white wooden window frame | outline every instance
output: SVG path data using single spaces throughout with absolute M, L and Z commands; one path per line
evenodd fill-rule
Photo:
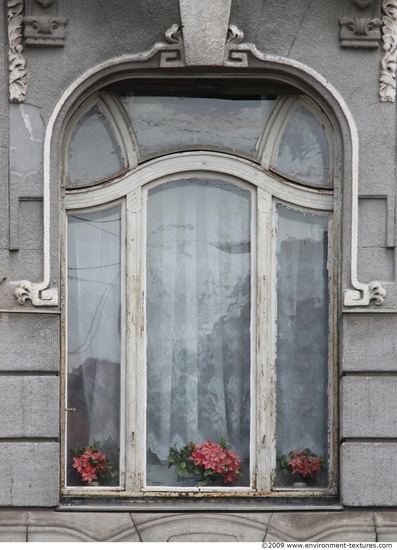
M 125 389 L 125 443 L 125 487 L 66 488 L 63 494 L 108 494 L 124 496 L 165 496 L 178 494 L 178 488 L 153 489 L 144 485 L 145 451 L 145 356 L 144 263 L 143 259 L 145 219 L 142 196 L 146 186 L 151 186 L 177 179 L 197 176 L 221 178 L 228 182 L 243 185 L 250 184 L 257 189 L 257 214 L 256 225 L 257 243 L 256 304 L 256 363 L 252 379 L 252 403 L 258 404 L 250 423 L 257 428 L 251 435 L 252 455 L 251 488 L 188 488 L 188 494 L 233 495 L 239 496 L 301 494 L 305 496 L 331 494 L 335 491 L 333 433 L 335 427 L 333 395 L 334 367 L 334 332 L 333 307 L 330 307 L 329 380 L 329 488 L 309 491 L 275 487 L 276 456 L 275 451 L 275 396 L 276 278 L 275 274 L 276 204 L 281 203 L 303 211 L 331 213 L 335 204 L 332 191 L 309 188 L 276 178 L 253 162 L 221 153 L 201 152 L 197 151 L 173 154 L 150 161 L 112 182 L 85 189 L 71 189 L 65 193 L 65 212 L 99 208 L 117 201 L 125 201 L 125 273 L 126 281 L 125 304 Z M 330 300 L 332 305 L 334 282 L 331 277 L 330 286 Z M 330 250 L 329 259 L 335 255 Z M 331 249 L 333 239 L 329 238 Z

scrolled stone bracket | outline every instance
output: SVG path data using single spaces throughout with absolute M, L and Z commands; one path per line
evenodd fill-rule
M 384 55 L 381 62 L 380 83 L 380 100 L 383 102 L 394 102 L 396 95 L 396 79 L 397 57 L 397 0 L 383 0 L 381 5 L 382 11 L 385 14 L 382 19 L 383 24 L 382 31 L 382 38 Z
M 24 305 L 28 299 L 30 300 L 34 306 L 58 306 L 58 290 L 55 288 L 42 288 L 43 284 L 35 284 L 26 280 L 9 284 L 18 285 L 14 290 L 14 294 L 19 304 Z
M 366 285 L 360 285 L 361 289 L 351 290 L 346 290 L 344 293 L 344 306 L 368 306 L 373 299 L 376 305 L 381 305 L 385 302 L 386 292 L 380 281 L 373 281 Z
M 9 63 L 9 97 L 11 102 L 18 103 L 23 102 L 26 96 L 27 73 L 26 68 L 26 61 L 23 52 L 23 20 L 24 0 L 8 0 L 7 6 L 8 10 L 8 31 L 9 51 L 8 55 Z

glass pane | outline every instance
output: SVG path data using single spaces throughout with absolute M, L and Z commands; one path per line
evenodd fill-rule
M 135 96 L 131 94 L 120 97 L 130 117 L 135 132 L 137 136 L 141 154 L 145 156 L 175 148 L 206 146 L 225 147 L 252 155 L 275 101 L 254 97 L 246 99 L 233 99 L 214 97 L 169 97 Z
M 73 449 L 89 446 L 96 441 L 116 472 L 115 477 L 100 477 L 100 485 L 119 485 L 120 437 L 120 329 L 121 289 L 120 285 L 121 267 L 121 214 L 120 205 L 100 212 L 83 212 L 69 216 L 68 238 L 68 407 L 76 410 L 68 413 L 67 433 L 68 471 L 68 485 L 82 485 L 83 478 L 73 466 Z
M 109 123 L 97 106 L 95 106 L 80 119 L 73 131 L 68 152 L 68 168 L 67 181 L 69 185 L 77 186 L 81 186 L 93 183 L 96 181 L 105 179 L 120 172 L 124 167 L 119 146 Z
M 147 485 L 180 486 L 197 484 L 198 478 L 183 480 L 176 476 L 175 467 L 168 468 L 167 459 L 170 448 L 176 444 L 179 450 L 189 442 L 204 443 L 209 440 L 218 444 L 223 436 L 230 444 L 230 449 L 240 457 L 244 473 L 231 484 L 249 486 L 250 395 L 251 249 L 251 194 L 248 190 L 217 180 L 188 179 L 159 186 L 149 191 L 147 213 Z
M 303 451 L 308 447 L 315 455 L 327 457 L 327 409 L 328 336 L 329 324 L 327 251 L 327 239 L 328 217 L 295 211 L 283 206 L 278 205 L 277 256 L 277 406 L 276 413 L 277 459 L 294 451 Z M 277 486 L 290 486 L 294 481 L 290 474 L 284 474 L 278 467 Z M 306 476 L 303 481 L 311 485 L 326 485 L 326 470 L 322 470 L 320 476 L 314 479 Z
M 323 127 L 313 114 L 308 110 L 301 106 L 296 111 L 292 117 L 281 140 L 274 169 L 280 174 L 297 181 L 311 185 L 321 187 L 331 187 L 330 160 L 330 151 L 328 141 Z

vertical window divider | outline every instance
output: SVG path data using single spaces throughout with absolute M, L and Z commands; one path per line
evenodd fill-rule
M 126 353 L 127 357 L 126 390 L 129 396 L 126 401 L 126 467 L 127 471 L 126 482 L 126 491 L 136 491 L 140 489 L 140 473 L 142 469 L 140 456 L 141 452 L 141 437 L 144 414 L 143 400 L 144 396 L 144 387 L 141 387 L 145 377 L 139 374 L 144 364 L 142 359 L 143 353 L 141 337 L 143 319 L 141 293 L 142 284 L 141 275 L 141 240 L 142 236 L 141 225 L 141 189 L 139 188 L 127 195 L 126 208 L 126 273 L 127 281 L 126 304 Z
M 272 241 L 275 237 L 272 233 L 272 195 L 258 187 L 257 204 L 258 217 L 257 222 L 257 338 L 257 387 L 256 391 L 258 400 L 257 413 L 257 432 L 256 436 L 257 464 L 256 489 L 261 492 L 271 492 L 271 469 L 273 465 L 271 461 L 274 436 L 274 342 L 274 330 L 271 318 L 273 311 L 272 301 L 274 297 L 271 292 L 272 284 L 271 262 L 272 254 Z

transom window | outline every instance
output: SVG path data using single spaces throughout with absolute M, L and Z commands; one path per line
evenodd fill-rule
M 305 493 L 329 494 L 334 491 L 332 378 L 333 374 L 333 266 L 333 192 L 334 138 L 330 121 L 314 102 L 294 88 L 251 81 L 187 80 L 183 81 L 123 82 L 104 89 L 86 100 L 70 118 L 66 132 L 65 159 L 67 269 L 65 291 L 67 295 L 66 378 L 65 494 L 162 495 L 183 492 L 234 495 Z M 321 460 L 321 471 L 297 480 L 285 463 L 290 452 L 309 450 Z M 229 457 L 229 467 L 239 471 L 229 476 L 213 463 L 195 464 L 191 453 L 207 442 L 230 446 L 212 449 Z M 108 471 L 87 460 L 94 452 L 97 461 L 106 456 Z M 186 452 L 178 467 L 175 452 Z

